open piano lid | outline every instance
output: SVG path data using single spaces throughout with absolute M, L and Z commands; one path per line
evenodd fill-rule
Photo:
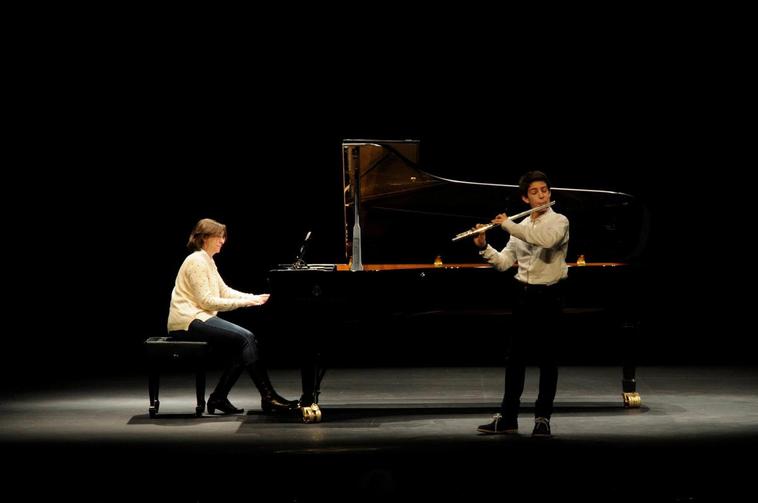
M 487 223 L 497 214 L 504 212 L 512 214 L 528 208 L 520 199 L 517 185 L 456 180 L 437 176 L 421 168 L 418 140 L 345 139 L 342 143 L 345 249 L 345 261 L 352 256 L 352 240 L 355 176 L 359 173 L 359 207 L 363 263 L 433 263 L 438 256 L 446 263 L 469 262 L 476 256 L 468 240 L 452 242 L 452 237 L 478 223 Z M 647 208 L 634 195 L 600 189 L 553 187 L 552 198 L 556 203 L 553 210 L 569 217 L 571 234 L 568 259 L 572 261 L 582 254 L 588 262 L 633 262 L 641 256 L 647 242 L 649 219 Z M 508 234 L 494 230 L 487 237 L 496 248 L 504 246 Z

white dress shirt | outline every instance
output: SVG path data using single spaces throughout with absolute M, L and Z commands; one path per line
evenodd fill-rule
M 569 222 L 567 217 L 548 208 L 545 213 L 534 219 L 530 216 L 518 223 L 506 219 L 501 225 L 511 236 L 505 247 L 499 252 L 490 245 L 478 253 L 499 271 L 505 271 L 518 262 L 516 280 L 528 284 L 551 285 L 567 277 L 568 269 L 566 259 L 569 237 Z

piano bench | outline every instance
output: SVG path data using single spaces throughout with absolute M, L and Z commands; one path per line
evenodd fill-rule
M 160 405 L 159 396 L 160 374 L 170 368 L 190 368 L 195 372 L 196 382 L 196 395 L 197 403 L 194 416 L 199 417 L 203 415 L 206 405 L 205 398 L 206 376 L 205 372 L 208 354 L 208 343 L 199 341 L 184 341 L 169 337 L 150 337 L 145 342 L 148 376 L 149 406 L 148 412 L 150 418 L 155 418 L 158 414 Z

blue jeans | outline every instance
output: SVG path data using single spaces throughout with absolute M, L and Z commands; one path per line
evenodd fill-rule
M 246 368 L 252 371 L 259 359 L 259 352 L 257 339 L 252 332 L 240 326 L 217 317 L 213 317 L 205 321 L 193 320 L 187 331 L 175 331 L 169 332 L 169 336 L 185 340 L 206 342 L 214 349 L 224 353 L 230 357 L 230 363 L 224 371 L 212 395 L 217 398 L 225 398 L 242 372 Z
M 208 342 L 213 347 L 230 355 L 236 363 L 240 363 L 245 367 L 256 363 L 259 358 L 258 342 L 255 336 L 251 331 L 240 326 L 217 317 L 213 317 L 205 321 L 193 320 L 186 332 L 182 331 L 169 332 L 170 336 L 179 337 L 185 340 Z

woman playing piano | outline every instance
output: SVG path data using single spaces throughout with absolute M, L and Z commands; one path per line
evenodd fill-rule
M 224 414 L 240 413 L 245 411 L 234 406 L 228 399 L 228 394 L 243 371 L 247 370 L 261 396 L 261 407 L 264 412 L 284 412 L 297 410 L 298 401 L 288 401 L 276 393 L 271 384 L 266 371 L 260 359 L 257 339 L 251 331 L 218 317 L 218 311 L 230 311 L 238 308 L 264 305 L 269 298 L 268 294 L 254 294 L 241 292 L 228 287 L 219 274 L 213 256 L 220 251 L 226 240 L 226 226 L 214 220 L 205 218 L 199 221 L 191 232 L 187 246 L 192 252 L 184 261 L 179 270 L 172 293 L 168 321 L 169 335 L 178 339 L 207 342 L 213 347 L 227 355 L 229 362 L 208 402 L 208 412 L 212 414 L 218 411 Z

